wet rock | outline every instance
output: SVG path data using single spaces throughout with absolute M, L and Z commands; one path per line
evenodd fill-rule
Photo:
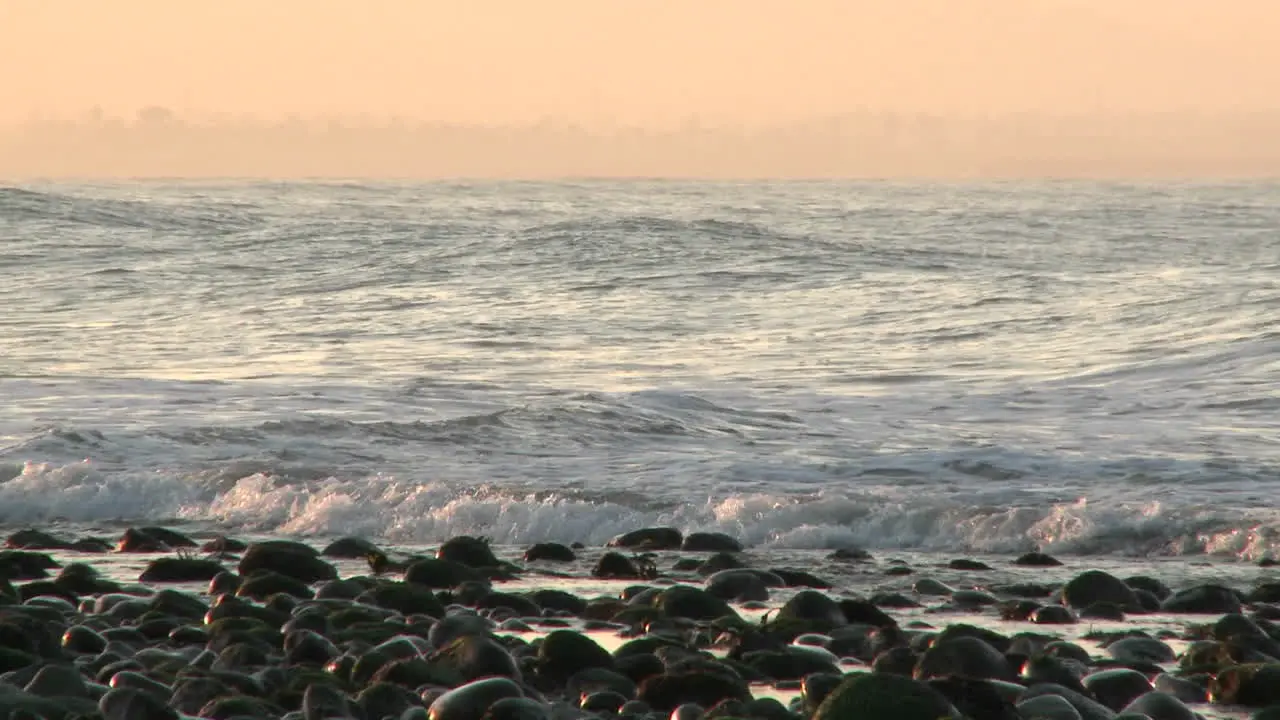
M 446 609 L 430 588 L 420 584 L 408 582 L 382 581 L 356 598 L 358 600 L 378 607 L 396 611 L 405 615 L 425 615 L 436 618 L 443 617 Z
M 593 692 L 607 691 L 619 694 L 628 700 L 634 699 L 637 691 L 637 685 L 632 679 L 618 672 L 601 667 L 590 667 L 573 674 L 566 683 L 566 694 L 573 696 L 582 696 Z
M 346 694 L 336 687 L 319 683 L 312 683 L 305 688 L 301 703 L 301 709 L 304 720 L 327 720 L 331 718 L 347 718 L 352 716 L 352 710 L 351 704 Z
M 915 669 L 914 676 L 918 679 L 958 676 L 976 679 L 994 679 L 1011 681 L 1015 679 L 1015 672 L 1003 654 L 987 643 L 976 637 L 961 636 L 941 639 L 924 653 Z
M 742 655 L 741 662 L 765 677 L 774 680 L 798 680 L 813 674 L 829 674 L 838 673 L 837 660 L 831 653 L 814 648 L 791 646 L 778 651 L 758 651 L 748 652 Z
M 1112 720 L 1114 712 L 1091 698 L 1079 692 L 1052 683 L 1040 683 L 1028 687 L 1021 697 L 1018 705 L 1021 709 L 1027 700 L 1046 695 L 1053 695 L 1061 697 L 1072 706 L 1083 720 Z
M 321 556 L 326 557 L 348 559 L 362 559 L 382 552 L 378 546 L 366 539 L 352 536 L 347 536 L 335 540 L 319 552 Z
M 1158 599 L 1162 601 L 1173 594 L 1171 589 L 1164 583 L 1158 579 L 1147 576 L 1132 576 L 1124 579 L 1126 585 L 1135 590 L 1143 590 L 1152 594 Z
M 27 529 L 15 532 L 7 537 L 4 546 L 8 548 L 22 550 L 70 550 L 73 542 L 36 529 Z
M 48 571 L 60 567 L 59 563 L 46 553 L 40 552 L 17 550 L 0 551 L 0 576 L 14 581 L 42 579 L 48 577 Z
M 912 590 L 919 595 L 932 596 L 950 596 L 954 594 L 956 590 L 945 584 L 932 578 L 925 577 L 917 580 L 912 586 Z
M 815 673 L 804 677 L 801 682 L 801 699 L 805 714 L 810 715 L 815 711 L 831 692 L 837 688 L 844 679 L 843 675 L 836 673 Z
M 1060 566 L 1064 563 L 1049 555 L 1039 552 L 1029 552 L 1020 556 L 1013 561 L 1015 565 L 1030 567 L 1053 567 Z
M 104 694 L 98 703 L 98 708 L 104 720 L 177 720 L 178 714 L 161 700 L 146 692 L 132 688 L 115 688 Z
M 211 700 L 196 713 L 202 718 L 209 720 L 241 720 L 249 718 L 258 718 L 265 720 L 278 717 L 283 714 L 282 710 L 261 699 L 242 695 L 221 697 Z
M 285 575 L 269 570 L 261 570 L 253 573 L 243 578 L 236 592 L 237 596 L 255 599 L 261 602 L 274 595 L 283 593 L 299 599 L 310 599 L 314 597 L 314 593 L 306 583 Z
M 53 581 L 55 585 L 70 593 L 78 595 L 93 595 L 120 591 L 119 584 L 102 578 L 96 569 L 89 565 L 82 563 L 72 563 L 62 568 Z
M 472 634 L 461 636 L 431 656 L 431 661 L 456 671 L 462 679 L 468 681 L 488 676 L 508 677 L 517 680 L 521 679 L 522 673 L 515 659 L 505 647 L 492 637 Z
M 1174 676 L 1167 673 L 1160 673 L 1153 678 L 1152 684 L 1156 690 L 1175 697 L 1184 703 L 1193 704 L 1200 704 L 1208 702 L 1208 691 L 1207 687 L 1187 679 Z
M 723 570 L 744 569 L 749 566 L 743 559 L 734 553 L 724 552 L 717 552 L 702 560 L 696 569 L 699 575 L 709 576 Z
M 549 588 L 545 588 L 532 591 L 528 594 L 531 600 L 544 610 L 567 612 L 577 616 L 587 608 L 587 601 L 571 593 L 561 590 Z
M 1122 662 L 1137 662 L 1161 664 L 1174 662 L 1176 654 L 1168 644 L 1155 638 L 1133 636 L 1119 639 L 1106 645 L 1106 650 L 1111 657 Z
M 628 702 L 628 698 L 619 693 L 608 690 L 602 690 L 583 695 L 579 705 L 580 709 L 589 712 L 615 714 L 622 706 Z
M 244 552 L 249 545 L 243 541 L 220 535 L 206 542 L 200 547 L 200 551 L 204 553 L 222 556 L 231 554 Z
M 1031 615 L 1029 619 L 1033 622 L 1039 624 L 1072 624 L 1076 622 L 1076 618 L 1067 607 L 1052 605 L 1038 608 Z
M 257 571 L 268 570 L 290 577 L 307 584 L 336 579 L 337 573 L 334 567 L 320 558 L 318 552 L 309 546 L 291 541 L 274 540 L 250 544 L 237 566 L 240 576 L 247 576 Z
M 682 705 L 691 704 L 703 707 L 711 707 L 726 699 L 749 701 L 752 696 L 743 680 L 724 673 L 695 671 L 672 674 L 665 673 L 647 678 L 639 686 L 637 699 L 662 712 L 670 712 Z
M 499 699 L 490 705 L 484 716 L 483 720 L 552 720 L 551 710 L 546 705 L 528 697 L 508 697 Z
M 464 583 L 482 580 L 482 576 L 473 568 L 449 559 L 428 558 L 412 562 L 407 568 L 404 575 L 404 581 L 434 589 L 447 589 L 456 587 Z
M 925 683 L 899 675 L 870 673 L 856 673 L 847 676 L 827 697 L 812 716 L 812 720 L 941 720 L 947 718 L 959 719 L 959 714 L 945 696 Z
M 782 606 L 774 617 L 774 622 L 785 621 L 794 621 L 806 625 L 810 630 L 823 632 L 846 625 L 848 621 L 840 605 L 825 594 L 814 590 L 801 590 Z
M 950 560 L 947 565 L 948 569 L 967 571 L 987 571 L 993 569 L 985 562 L 964 558 Z
M 87 685 L 75 666 L 60 664 L 50 664 L 40 668 L 26 685 L 24 689 L 27 693 L 47 698 L 68 697 L 90 698 L 90 694 Z
M 1092 696 L 1104 705 L 1118 712 L 1124 708 L 1137 698 L 1153 690 L 1145 675 L 1134 670 L 1125 668 L 1095 671 L 1083 678 L 1082 683 Z
M 632 531 L 615 537 L 608 542 L 607 547 L 646 550 L 679 550 L 683 543 L 683 535 L 678 529 L 669 527 L 652 527 Z
M 1103 620 L 1119 622 L 1126 618 L 1124 608 L 1112 602 L 1095 602 L 1080 610 L 1079 617 L 1085 620 Z M 1139 599 L 1139 604 L 1142 605 L 1141 596 L 1144 592 L 1139 590 L 1134 592 Z
M 519 685 L 507 678 L 489 678 L 472 682 L 453 689 L 436 698 L 429 707 L 429 717 L 433 720 L 482 720 L 492 705 L 503 698 L 522 698 L 524 694 Z
M 567 546 L 559 543 L 549 542 L 535 544 L 526 550 L 523 557 L 526 562 L 544 561 L 557 562 L 574 562 L 577 558 L 573 550 Z
M 239 587 L 242 581 L 240 576 L 228 571 L 221 571 L 215 575 L 210 580 L 210 584 L 207 592 L 212 596 L 218 596 L 226 594 L 233 595 Z
M 1149 717 L 1153 720 L 1197 720 L 1199 716 L 1174 696 L 1158 691 L 1150 691 L 1136 698 L 1120 711 L 1127 715 L 1144 715 Z
M 1169 613 L 1210 614 L 1240 613 L 1242 608 L 1240 599 L 1232 589 L 1216 585 L 1202 585 L 1177 592 L 1166 598 L 1161 604 L 1161 611 Z
M 1253 664 L 1228 667 L 1218 672 L 1210 682 L 1209 691 L 1210 701 L 1215 704 L 1238 705 L 1254 708 L 1280 704 L 1280 664 Z
M 686 585 L 675 585 L 661 592 L 656 599 L 655 606 L 671 617 L 681 617 L 693 620 L 709 620 L 729 616 L 736 616 L 736 612 L 724 601 L 706 591 Z
M 557 687 L 562 686 L 574 675 L 588 668 L 599 668 L 612 669 L 614 665 L 614 657 L 589 637 L 570 630 L 557 630 L 548 634 L 539 645 L 536 658 L 538 675 Z
M 655 575 L 651 568 L 643 567 L 620 553 L 608 552 L 601 556 L 591 573 L 593 577 L 605 579 L 647 579 Z
M 418 695 L 403 687 L 383 682 L 375 682 L 364 689 L 355 697 L 355 703 L 364 710 L 365 716 L 374 718 L 397 717 L 408 711 L 421 705 L 421 701 Z
M 742 543 L 727 534 L 716 532 L 694 532 L 685 537 L 681 545 L 681 550 L 688 552 L 725 552 L 734 553 L 743 551 Z
M 499 567 L 500 563 L 490 547 L 488 539 L 484 538 L 468 536 L 455 536 L 445 541 L 437 550 L 436 559 L 451 561 L 474 569 Z
M 1058 695 L 1040 695 L 1019 702 L 1016 707 L 1021 716 L 1025 718 L 1039 720 L 1082 720 L 1080 714 L 1068 700 Z
M 783 579 L 785 587 L 791 588 L 802 587 L 821 590 L 833 588 L 832 583 L 807 571 L 785 568 L 771 568 L 769 572 Z
M 97 655 L 105 649 L 107 642 L 105 638 L 94 630 L 88 627 L 79 625 L 70 627 L 65 631 L 62 637 L 62 646 L 71 652 L 89 655 Z
M 871 554 L 864 549 L 853 547 L 837 549 L 827 556 L 828 560 L 841 561 L 866 562 L 873 560 Z
M 1002 691 L 1000 684 L 989 680 L 954 677 L 929 680 L 928 685 L 937 690 L 952 703 L 961 716 L 968 718 L 981 718 L 985 720 L 1023 720 L 1013 702 L 1017 695 Z M 1021 689 L 1014 685 L 1015 693 Z
M 1099 602 L 1109 602 L 1131 611 L 1139 609 L 1137 600 L 1132 589 L 1122 581 L 1110 574 L 1099 570 L 1090 570 L 1075 576 L 1063 587 L 1061 593 L 1064 604 L 1076 610 L 1082 609 Z
M 448 614 L 432 626 L 428 632 L 427 640 L 430 646 L 437 649 L 445 647 L 458 638 L 469 635 L 488 636 L 492 625 L 491 621 L 473 614 Z

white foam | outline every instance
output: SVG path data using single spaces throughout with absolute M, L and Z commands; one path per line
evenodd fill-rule
M 323 537 L 349 534 L 408 544 L 427 544 L 460 534 L 484 535 L 501 544 L 527 544 L 541 541 L 580 542 L 599 546 L 619 533 L 650 525 L 671 525 L 687 530 L 723 531 L 750 546 L 805 549 L 829 549 L 853 546 L 876 550 L 1018 553 L 1036 549 L 1066 554 L 1181 555 L 1210 554 L 1257 558 L 1280 549 L 1280 518 L 1274 513 L 1232 518 L 1213 506 L 1172 506 L 1155 502 L 1135 504 L 1076 502 L 1004 507 L 997 504 L 966 504 L 949 499 L 821 494 L 800 498 L 762 493 L 729 496 L 658 509 L 634 507 L 619 502 L 517 493 L 490 488 L 458 488 L 436 483 L 412 483 L 382 476 L 286 485 L 265 474 L 248 475 L 218 490 L 190 479 L 158 472 L 130 475 L 101 473 L 88 461 L 63 466 L 27 464 L 19 476 L 0 486 L 0 523 L 6 526 L 32 525 L 59 520 L 76 523 L 111 521 L 153 522 L 176 518 L 221 531 Z

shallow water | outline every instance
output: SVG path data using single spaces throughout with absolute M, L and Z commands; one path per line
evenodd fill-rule
M 1262 556 L 1280 540 L 1274 493 L 1280 474 L 1280 330 L 1280 185 L 745 183 L 594 183 L 312 184 L 303 183 L 46 185 L 0 189 L 0 397 L 0 525 L 180 520 L 210 530 L 322 536 L 350 533 L 413 545 L 471 532 L 513 545 L 551 539 L 599 544 L 618 532 L 653 523 L 722 530 L 763 549 L 859 546 L 892 551 L 1012 553 L 1035 548 L 1075 555 Z

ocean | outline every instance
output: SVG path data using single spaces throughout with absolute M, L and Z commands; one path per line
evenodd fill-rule
M 457 534 L 481 534 L 504 546 L 551 540 L 599 546 L 618 533 L 649 525 L 722 531 L 765 553 L 862 547 L 875 553 L 1017 553 L 1039 549 L 1061 556 L 1256 560 L 1278 551 L 1280 523 L 1280 184 L 898 183 L 718 183 L 585 181 L 557 183 L 197 183 L 31 184 L 0 189 L 0 525 L 93 531 L 133 523 L 165 523 L 200 532 L 321 538 L 352 534 L 401 545 L 427 545 Z

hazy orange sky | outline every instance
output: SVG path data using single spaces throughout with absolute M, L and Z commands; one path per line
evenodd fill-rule
M 710 122 L 761 123 L 862 108 L 951 112 L 1249 109 L 1280 108 L 1280 0 L 583 0 L 0 0 L 0 122 L 20 121 L 37 114 L 73 116 L 95 106 L 129 117 L 141 106 L 158 103 L 183 112 L 249 113 L 266 117 L 363 114 L 461 122 L 528 122 L 544 117 L 665 126 L 695 113 Z

